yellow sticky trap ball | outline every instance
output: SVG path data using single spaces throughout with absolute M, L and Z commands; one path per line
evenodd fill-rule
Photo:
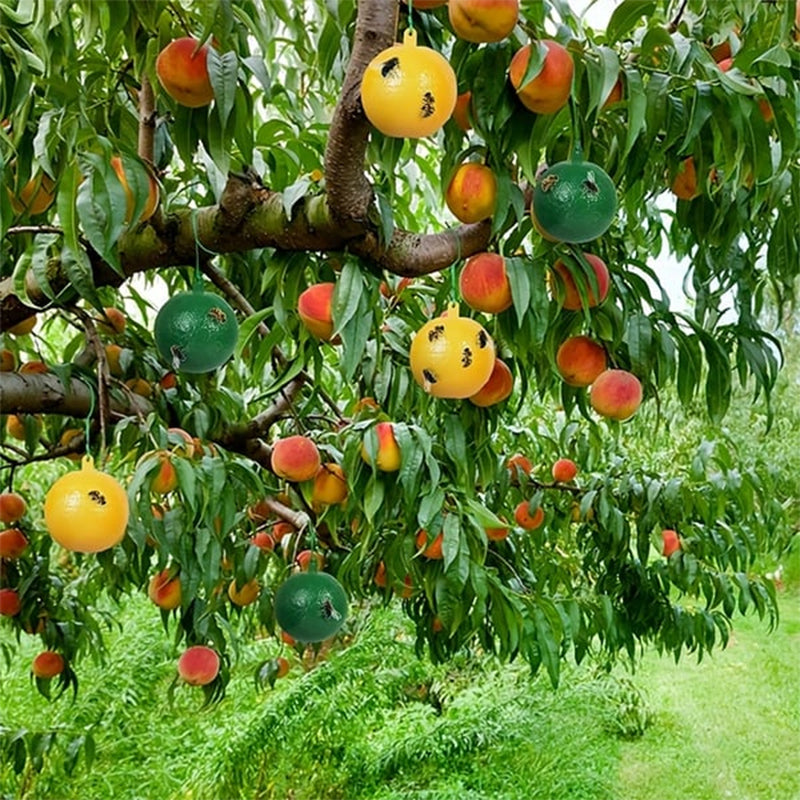
M 384 135 L 401 138 L 417 138 L 431 135 L 442 127 L 452 114 L 457 98 L 457 82 L 455 74 L 449 63 L 441 54 L 430 48 L 417 45 L 416 30 L 405 30 L 403 42 L 379 53 L 366 68 L 361 85 L 361 98 L 366 117 Z
M 415 335 L 410 347 L 410 366 L 415 379 L 425 391 L 436 397 L 454 399 L 467 398 L 477 393 L 488 381 L 495 363 L 495 348 L 493 340 L 485 329 L 474 320 L 458 316 L 458 307 L 452 303 L 446 314 L 429 321 Z
M 45 524 L 52 538 L 64 548 L 81 553 L 93 553 L 109 549 L 119 543 L 125 535 L 129 514 L 128 498 L 125 490 L 115 478 L 95 469 L 91 456 L 84 456 L 80 470 L 67 473 L 53 484 L 46 495 L 44 507 Z

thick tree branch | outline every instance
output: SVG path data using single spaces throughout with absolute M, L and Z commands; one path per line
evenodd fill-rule
M 371 127 L 364 114 L 360 94 L 360 85 L 365 68 L 376 55 L 394 43 L 399 9 L 398 3 L 385 0 L 363 0 L 358 5 L 357 21 L 351 55 L 338 102 L 332 119 L 325 156 L 325 169 L 328 203 L 334 218 L 344 221 L 366 222 L 373 199 L 372 189 L 365 175 L 365 155 Z

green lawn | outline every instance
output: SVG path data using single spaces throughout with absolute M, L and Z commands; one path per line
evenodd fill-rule
M 255 663 L 277 651 L 273 641 L 255 641 L 244 651 L 226 699 L 217 707 L 200 712 L 198 692 L 181 686 L 170 706 L 166 693 L 174 672 L 174 660 L 151 605 L 141 598 L 126 604 L 123 630 L 110 636 L 111 654 L 105 666 L 82 665 L 79 697 L 48 703 L 37 696 L 26 673 L 37 647 L 29 640 L 2 679 L 3 693 L 0 722 L 9 728 L 58 729 L 62 737 L 92 729 L 98 746 L 94 768 L 64 775 L 61 755 L 45 760 L 41 774 L 27 776 L 27 798 L 226 798 L 230 797 L 375 800 L 527 800 L 531 798 L 597 800 L 796 800 L 800 795 L 800 594 L 794 590 L 782 594 L 782 623 L 772 635 L 756 618 L 739 618 L 730 646 L 697 664 L 691 656 L 678 663 L 649 653 L 633 677 L 618 668 L 609 677 L 590 666 L 566 669 L 562 686 L 554 692 L 543 675 L 531 681 L 524 667 L 465 657 L 439 668 L 416 660 L 404 622 L 393 612 L 378 611 L 354 644 L 305 675 L 299 665 L 271 692 L 257 692 L 250 676 Z M 3 796 L 21 796 L 7 764 L 0 774 Z M 619 723 L 630 731 L 643 721 L 646 710 L 650 723 L 640 738 L 618 736 Z

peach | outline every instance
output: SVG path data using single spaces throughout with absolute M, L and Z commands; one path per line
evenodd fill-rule
M 279 521 L 272 526 L 270 534 L 275 542 L 281 542 L 285 536 L 295 533 L 295 526 L 286 521 Z
M 131 223 L 136 204 L 136 199 L 127 179 L 122 161 L 119 156 L 115 156 L 110 159 L 110 164 L 120 181 L 125 192 L 126 200 L 126 210 L 125 223 Z M 160 194 L 158 184 L 154 177 L 148 173 L 149 183 L 148 196 L 137 222 L 144 222 L 151 218 L 157 208 Z M 111 326 L 115 328 L 115 332 L 121 333 L 122 331 L 116 331 L 116 325 L 109 319 Z M 124 316 L 123 318 L 123 329 L 124 331 Z M 114 308 L 117 314 L 121 314 Z
M 62 655 L 54 651 L 43 651 L 36 656 L 32 663 L 32 672 L 35 677 L 41 679 L 50 679 L 62 673 L 65 667 L 65 662 Z
M 474 405 L 481 407 L 488 407 L 504 401 L 510 396 L 513 390 L 514 378 L 510 368 L 500 359 L 496 357 L 492 372 L 487 381 L 476 394 L 472 395 L 469 399 Z
M 519 481 L 523 476 L 527 478 L 530 474 L 533 468 L 533 463 L 522 454 L 518 453 L 511 456 L 506 462 L 506 466 L 510 473 L 512 485 L 519 485 Z
M 95 321 L 97 329 L 107 335 L 118 335 L 124 333 L 127 323 L 126 316 L 119 309 L 112 307 L 107 307 L 103 309 L 103 317 Z
M 511 531 L 507 525 L 500 527 L 488 527 L 484 528 L 486 536 L 489 541 L 501 541 L 506 539 Z
M 448 12 L 450 23 L 456 35 L 460 38 L 473 43 L 484 43 L 497 42 L 508 36 L 516 25 L 519 13 L 519 0 L 448 0 Z
M 167 429 L 168 441 L 172 446 L 172 452 L 177 455 L 186 458 L 192 458 L 195 454 L 196 447 L 195 440 L 188 432 L 178 427 L 170 427 Z
M 696 170 L 693 157 L 689 156 L 682 161 L 670 187 L 672 192 L 680 199 L 689 201 L 700 195 Z
M 602 110 L 616 103 L 620 102 L 623 98 L 623 87 L 622 76 L 620 75 L 611 90 L 608 96 L 602 105 Z
M 182 598 L 182 588 L 180 578 L 169 568 L 165 568 L 151 577 L 148 586 L 148 597 L 152 602 L 163 610 L 170 611 L 180 607 Z
M 166 372 L 159 380 L 159 385 L 162 390 L 166 390 L 175 389 L 177 386 L 177 377 L 176 373 L 172 372 Z
M 156 70 L 159 81 L 166 92 L 179 104 L 192 108 L 206 106 L 214 99 L 214 92 L 211 84 L 207 65 L 208 47 L 191 37 L 182 37 L 171 42 L 161 50 L 156 60 Z
M 558 482 L 570 482 L 576 477 L 578 470 L 575 462 L 567 458 L 560 458 L 552 465 L 552 475 L 554 480 Z
M 59 439 L 59 444 L 63 447 L 69 447 L 76 437 L 82 437 L 84 433 L 82 430 L 78 429 L 69 428 L 64 430 Z M 77 451 L 69 453 L 65 457 L 70 460 L 79 461 L 82 459 L 82 453 Z
M 0 615 L 12 617 L 20 613 L 21 606 L 19 595 L 16 590 L 8 588 L 2 588 L 0 591 Z
M 275 660 L 277 669 L 275 677 L 277 678 L 281 678 L 286 676 L 290 670 L 290 663 L 285 657 L 279 656 Z
M 19 374 L 44 374 L 50 371 L 45 362 L 38 360 L 32 360 L 27 362 L 26 362 L 19 367 Z
M 471 91 L 467 91 L 458 95 L 452 116 L 453 121 L 462 131 L 466 132 L 470 130 L 472 126 L 470 118 L 470 108 L 472 95 Z
M 231 601 L 236 605 L 241 607 L 249 605 L 256 601 L 260 593 L 260 585 L 257 579 L 254 578 L 239 588 L 235 580 L 230 583 L 228 587 L 228 595 Z
M 621 421 L 630 418 L 638 410 L 643 398 L 642 385 L 637 377 L 631 373 L 620 369 L 608 369 L 599 375 L 592 385 L 590 392 L 590 403 L 595 411 L 602 416 L 612 419 Z
M 385 588 L 387 585 L 386 569 L 385 565 L 383 561 L 378 564 L 373 580 L 376 585 L 381 588 Z
M 487 165 L 467 162 L 458 166 L 453 173 L 445 192 L 445 200 L 448 207 L 457 219 L 463 223 L 475 223 L 493 216 L 495 211 L 498 191 L 495 175 Z
M 249 520 L 257 524 L 265 522 L 273 516 L 272 512 L 268 504 L 266 499 L 261 499 L 248 506 L 246 513 Z
M 170 492 L 177 488 L 178 482 L 178 478 L 177 473 L 173 464 L 171 454 L 161 450 L 158 454 L 159 468 L 151 480 L 151 490 L 156 493 L 161 494 L 165 494 Z
M 335 284 L 330 282 L 325 282 L 312 285 L 302 292 L 298 299 L 298 313 L 302 322 L 313 335 L 324 341 L 331 341 L 334 327 L 332 317 L 332 303 Z
M 0 532 L 0 559 L 17 560 L 23 553 L 28 545 L 28 540 L 21 530 L 17 528 L 9 528 Z
M 341 467 L 335 463 L 325 463 L 320 466 L 315 477 L 312 492 L 312 505 L 315 509 L 325 505 L 332 505 L 342 503 L 347 499 L 348 489 L 345 475 Z
M 774 113 L 772 107 L 766 98 L 763 97 L 758 99 L 758 108 L 764 120 L 767 124 L 771 123 L 774 119 Z
M 376 469 L 386 472 L 399 471 L 401 463 L 401 452 L 394 434 L 394 428 L 391 422 L 379 422 L 375 427 L 375 433 L 377 437 L 377 450 L 375 462 Z M 362 442 L 361 449 L 361 457 L 368 464 L 373 464 L 367 451 L 366 444 Z
M 136 377 L 125 381 L 125 384 L 131 392 L 139 396 L 146 398 L 152 397 L 153 391 L 153 385 L 145 379 L 138 377 Z
M 512 304 L 511 287 L 506 268 L 505 258 L 497 253 L 482 252 L 472 256 L 467 260 L 459 277 L 459 290 L 464 301 L 474 310 L 495 314 L 507 310 Z
M 442 548 L 443 542 L 443 534 L 439 533 L 433 540 L 429 542 L 428 534 L 426 530 L 422 529 L 417 533 L 415 542 L 418 551 L 420 551 L 423 557 L 433 560 L 438 560 L 443 559 L 443 552 Z
M 576 387 L 585 387 L 590 385 L 607 366 L 607 359 L 605 350 L 603 346 L 586 336 L 575 336 L 564 341 L 560 346 L 556 355 L 556 364 L 561 377 L 568 385 Z
M 21 441 L 25 441 L 26 437 L 26 421 L 30 415 L 19 415 L 11 414 L 7 416 L 6 424 L 6 428 L 8 435 Z M 35 429 L 35 433 L 37 437 L 41 429 L 41 418 L 37 415 L 33 415 L 33 424 Z
M 46 173 L 40 173 L 29 180 L 20 191 L 19 197 L 14 197 L 9 188 L 8 193 L 12 208 L 15 214 L 27 213 L 31 215 L 41 214 L 51 206 L 54 200 L 54 191 L 55 183 Z
M 180 677 L 187 683 L 194 686 L 203 686 L 209 684 L 217 677 L 220 667 L 220 659 L 218 654 L 211 648 L 201 645 L 195 645 L 184 651 L 178 660 L 177 669 Z
M 280 637 L 281 641 L 289 646 L 296 646 L 296 640 L 289 634 L 285 631 L 280 631 Z
M 279 477 L 294 482 L 302 482 L 315 477 L 320 467 L 321 461 L 319 452 L 316 445 L 310 438 L 299 435 L 295 435 L 278 440 L 273 444 L 271 456 L 271 469 Z
M 603 302 L 608 294 L 610 282 L 610 277 L 606 264 L 598 257 L 588 253 L 582 253 L 593 269 L 596 278 L 597 286 L 597 294 L 581 271 L 579 278 L 585 290 L 587 307 L 592 308 Z M 554 263 L 553 270 L 559 280 L 563 293 L 561 303 L 562 308 L 569 310 L 580 310 L 582 306 L 581 296 L 575 278 L 563 261 L 559 259 Z M 579 265 L 575 270 L 580 270 Z
M 18 521 L 25 514 L 27 507 L 25 500 L 22 496 L 14 492 L 4 492 L 0 494 L 0 522 L 7 524 L 12 524 Z
M 542 68 L 537 76 L 521 86 L 530 60 L 531 44 L 525 45 L 516 52 L 512 59 L 509 70 L 509 78 L 520 100 L 525 107 L 538 114 L 546 114 L 555 113 L 567 104 L 571 91 L 574 68 L 572 57 L 563 46 L 552 40 L 541 40 L 547 51 Z
M 522 500 L 515 509 L 514 516 L 515 520 L 519 526 L 526 530 L 534 530 L 541 526 L 544 520 L 544 512 L 542 508 L 538 507 L 531 512 L 528 501 Z
M 250 543 L 254 546 L 265 552 L 271 552 L 275 546 L 275 541 L 269 532 L 265 531 L 259 531 L 250 538 Z
M 119 345 L 113 344 L 105 345 L 105 354 L 110 374 L 115 377 L 121 377 L 124 372 L 121 361 L 122 353 L 122 349 Z
M 298 553 L 295 559 L 295 563 L 301 571 L 308 571 L 313 558 L 315 560 L 318 572 L 325 567 L 325 556 L 321 553 L 316 553 L 307 549 Z
M 33 315 L 6 329 L 6 332 L 16 336 L 26 335 L 32 332 L 36 324 L 36 316 Z
M 717 62 L 717 66 L 721 71 L 726 72 L 730 70 L 733 66 L 733 59 L 729 57 L 721 60 L 722 61 Z
M 676 531 L 671 529 L 666 529 L 662 531 L 662 555 L 668 558 L 674 553 L 681 550 L 681 543 L 680 538 Z
M 10 372 L 16 370 L 17 360 L 16 355 L 10 350 L 5 348 L 0 351 L 0 372 Z
M 732 58 L 732 51 L 731 44 L 729 39 L 725 39 L 725 40 L 710 48 L 710 56 L 718 63 Z

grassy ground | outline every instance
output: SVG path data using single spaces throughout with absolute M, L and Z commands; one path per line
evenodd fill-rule
M 9 728 L 60 729 L 61 735 L 92 729 L 97 743 L 96 766 L 65 776 L 60 755 L 45 761 L 43 772 L 27 779 L 28 798 L 264 798 L 380 800 L 528 800 L 532 798 L 598 800 L 797 800 L 800 796 L 800 593 L 794 588 L 782 595 L 782 622 L 770 636 L 756 618 L 739 619 L 730 647 L 697 664 L 692 658 L 675 662 L 649 653 L 633 677 L 619 669 L 608 677 L 589 667 L 567 670 L 562 688 L 554 692 L 542 676 L 531 681 L 524 668 L 465 658 L 441 668 L 417 661 L 398 615 L 379 611 L 355 645 L 332 656 L 323 666 L 303 675 L 300 665 L 272 692 L 256 693 L 249 670 L 276 645 L 258 641 L 244 653 L 227 698 L 216 708 L 200 713 L 197 693 L 183 687 L 170 707 L 166 693 L 175 665 L 150 604 L 134 599 L 126 609 L 124 629 L 111 637 L 111 658 L 105 666 L 85 666 L 77 702 L 64 697 L 52 704 L 38 698 L 26 674 L 34 649 L 25 643 L 19 657 L 2 678 L 1 723 Z M 20 796 L 7 766 L 0 769 L 2 795 Z M 624 738 L 617 731 L 634 732 L 649 718 L 643 737 Z

